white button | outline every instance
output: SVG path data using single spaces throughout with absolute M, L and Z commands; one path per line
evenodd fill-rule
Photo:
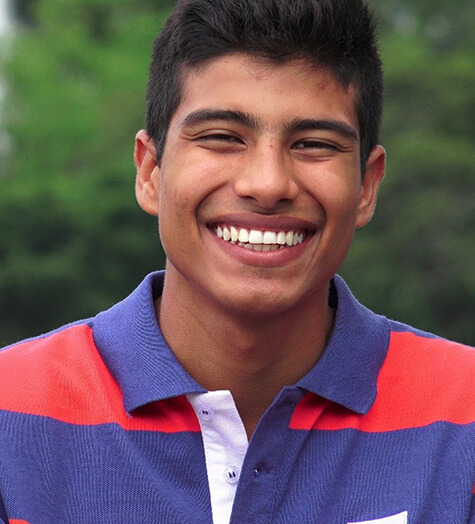
M 199 409 L 199 411 L 200 415 L 204 418 L 211 418 L 214 413 L 214 411 L 209 407 L 205 406 Z
M 225 469 L 224 473 L 224 477 L 227 483 L 232 484 L 234 484 L 238 482 L 239 478 L 239 469 L 235 466 L 230 466 Z

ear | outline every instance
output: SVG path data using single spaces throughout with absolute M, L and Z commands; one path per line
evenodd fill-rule
M 371 219 L 375 209 L 378 191 L 385 172 L 385 165 L 386 153 L 383 147 L 378 145 L 371 152 L 367 162 L 367 166 L 362 181 L 357 214 L 356 227 L 359 228 L 367 224 Z
M 136 181 L 135 188 L 136 198 L 139 205 L 144 211 L 152 215 L 158 216 L 159 196 L 159 168 L 156 161 L 156 152 L 154 143 L 145 130 L 142 130 L 137 133 L 136 137 L 134 155 L 134 160 L 136 168 Z

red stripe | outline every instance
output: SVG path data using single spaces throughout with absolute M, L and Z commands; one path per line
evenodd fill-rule
M 192 407 L 184 397 L 157 402 L 139 410 L 131 418 L 124 410 L 122 392 L 102 360 L 93 341 L 91 329 L 86 325 L 79 325 L 68 328 L 45 338 L 25 342 L 0 352 L 0 369 L 2 369 L 2 379 L 0 383 L 0 409 L 27 414 L 49 417 L 64 422 L 81 425 L 93 425 L 109 423 L 116 423 L 128 430 L 145 430 L 167 432 L 200 431 L 200 426 Z
M 29 522 L 25 520 L 14 519 L 10 519 L 9 522 L 9 524 L 29 524 Z
M 297 429 L 337 430 L 348 428 L 352 428 L 367 432 L 384 432 L 425 426 L 438 421 L 445 421 L 457 424 L 467 424 L 475 421 L 475 351 L 471 348 L 438 339 L 423 338 L 411 333 L 393 333 L 387 357 L 380 372 L 378 380 L 378 394 L 375 403 L 366 415 L 360 415 L 338 405 L 309 394 L 297 406 L 290 423 L 290 428 Z

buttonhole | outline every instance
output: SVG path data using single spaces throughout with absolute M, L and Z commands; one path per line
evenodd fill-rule
M 261 464 L 257 464 L 254 469 L 253 474 L 256 477 L 260 476 L 261 474 L 265 472 L 265 469 L 263 465 Z

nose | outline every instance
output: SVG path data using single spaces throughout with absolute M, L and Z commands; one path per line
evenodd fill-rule
M 298 196 L 299 188 L 293 174 L 291 163 L 278 147 L 272 144 L 268 144 L 259 148 L 257 147 L 244 158 L 242 166 L 239 170 L 234 181 L 234 191 L 241 198 L 253 199 L 262 209 L 272 209 L 280 202 L 293 200 Z

